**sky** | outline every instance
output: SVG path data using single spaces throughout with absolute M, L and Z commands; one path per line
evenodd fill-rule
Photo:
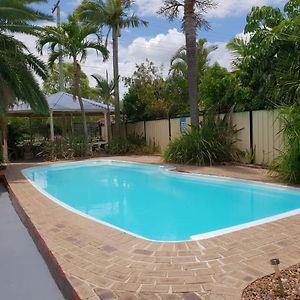
M 122 35 L 119 41 L 119 68 L 121 77 L 128 77 L 132 75 L 135 69 L 136 64 L 144 62 L 148 59 L 154 62 L 158 66 L 163 66 L 163 72 L 166 77 L 168 72 L 170 59 L 173 55 L 185 42 L 184 35 L 181 30 L 181 25 L 180 21 L 170 22 L 162 16 L 157 15 L 157 11 L 162 4 L 164 0 L 136 0 L 134 5 L 133 10 L 140 18 L 149 22 L 149 26 L 145 27 L 123 30 Z M 207 45 L 217 45 L 218 49 L 209 55 L 210 65 L 216 62 L 230 71 L 233 57 L 231 53 L 227 50 L 226 45 L 232 38 L 243 33 L 246 22 L 246 17 L 252 6 L 256 6 L 269 5 L 278 7 L 282 7 L 288 1 L 284 0 L 217 0 L 219 2 L 213 10 L 208 11 L 206 18 L 212 30 L 206 31 L 199 30 L 197 38 L 207 38 Z M 112 79 L 112 58 L 103 64 L 102 58 L 91 51 L 88 56 L 87 60 L 82 65 L 82 69 L 89 77 L 91 87 L 95 85 L 95 80 L 90 76 L 93 74 L 99 74 L 105 76 L 106 69 Z M 61 0 L 61 15 L 62 21 L 66 20 L 67 16 L 80 4 L 80 0 Z M 35 39 L 32 37 L 26 37 L 22 35 L 17 35 L 17 38 L 25 42 L 31 51 L 37 54 L 35 47 Z M 56 0 L 49 0 L 47 4 L 36 6 L 42 11 L 50 14 Z M 127 91 L 122 82 L 120 88 L 121 96 Z M 45 51 L 42 59 L 47 62 L 47 51 Z

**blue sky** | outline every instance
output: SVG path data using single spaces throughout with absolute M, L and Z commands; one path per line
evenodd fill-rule
M 251 1 L 243 0 L 222 0 L 223 3 L 218 5 L 215 11 L 221 10 L 221 12 L 211 12 L 212 16 L 206 16 L 211 26 L 211 30 L 207 31 L 199 31 L 199 37 L 205 37 L 210 42 L 226 42 L 236 35 L 238 33 L 242 32 L 244 28 L 246 20 L 246 16 L 250 9 L 254 5 L 270 5 L 280 7 L 287 1 L 279 0 L 275 1 L 269 0 L 264 1 L 250 0 Z M 147 28 L 143 28 L 131 30 L 129 34 L 124 34 L 120 42 L 125 46 L 128 45 L 136 38 L 141 36 L 149 38 L 161 33 L 166 33 L 171 28 L 176 28 L 180 31 L 180 21 L 170 22 L 162 17 L 155 14 L 156 9 L 161 1 L 152 1 L 150 0 L 146 1 L 140 0 L 142 1 L 136 1 L 134 11 L 140 14 L 144 20 L 149 21 L 149 25 Z M 70 15 L 81 0 L 69 1 L 71 0 L 61 0 L 62 18 L 64 20 L 69 13 Z M 47 4 L 43 4 L 38 6 L 39 9 L 50 14 L 53 7 L 57 0 L 50 0 Z M 143 9 L 143 4 L 138 5 L 138 3 L 154 2 L 153 9 Z M 244 5 L 234 5 L 239 2 L 244 2 Z M 224 12 L 225 9 L 224 17 L 222 17 L 222 11 Z M 228 2 L 227 6 L 222 4 L 224 3 Z M 218 7 L 222 6 L 221 9 Z
M 135 0 L 134 11 L 143 19 L 149 21 L 149 27 L 143 28 L 124 30 L 120 39 L 120 52 L 119 56 L 120 64 L 120 72 L 121 76 L 131 76 L 135 68 L 136 63 L 144 62 L 147 58 L 153 61 L 159 66 L 163 65 L 164 69 L 163 74 L 167 75 L 170 57 L 175 53 L 178 48 L 184 44 L 184 36 L 181 30 L 180 21 L 170 22 L 161 16 L 157 16 L 156 12 L 162 3 L 162 0 Z M 211 30 L 207 32 L 203 31 L 198 31 L 198 38 L 207 38 L 208 45 L 213 44 L 218 45 L 218 49 L 210 55 L 210 63 L 216 62 L 230 70 L 231 66 L 232 56 L 226 48 L 226 44 L 237 34 L 242 34 L 246 21 L 246 17 L 252 6 L 263 5 L 270 5 L 278 7 L 283 7 L 287 0 L 219 0 L 218 6 L 213 10 L 209 11 L 206 17 L 211 26 Z M 87 60 L 83 65 L 83 69 L 89 76 L 94 73 L 105 74 L 106 70 L 112 75 L 112 64 L 111 59 L 105 63 L 98 57 L 94 53 L 90 53 Z M 66 18 L 80 2 L 80 0 L 61 0 L 62 20 Z M 51 13 L 52 8 L 57 0 L 49 0 L 48 4 L 39 5 L 38 8 L 44 12 Z M 34 40 L 21 37 L 29 46 L 32 50 L 34 47 Z M 121 86 L 121 93 L 125 92 L 124 86 Z M 92 85 L 94 84 L 92 79 L 90 79 Z M 46 56 L 42 59 L 46 60 Z

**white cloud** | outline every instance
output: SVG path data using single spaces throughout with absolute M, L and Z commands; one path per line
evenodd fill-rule
M 160 7 L 162 6 L 163 2 L 162 0 L 151 0 L 153 1 L 145 0 L 136 0 L 135 2 L 138 7 L 138 11 L 139 15 L 144 16 L 149 16 L 156 15 L 157 12 Z
M 209 56 L 210 64 L 218 63 L 219 65 L 228 69 L 228 70 L 232 70 L 232 61 L 234 57 L 233 57 L 232 53 L 226 48 L 227 42 L 217 42 L 212 44 L 218 46 L 218 49 L 210 53 Z M 208 45 L 209 47 L 210 43 L 208 43 Z
M 169 61 L 171 56 L 185 43 L 185 39 L 184 34 L 180 32 L 176 29 L 170 29 L 167 34 L 159 34 L 155 37 L 150 39 L 146 39 L 141 37 L 134 40 L 132 44 L 128 48 L 128 52 L 129 56 L 139 60 L 145 60 L 145 56 L 150 60 L 154 61 L 154 62 L 166 65 Z
M 184 35 L 176 29 L 171 29 L 165 34 L 159 34 L 153 38 L 147 39 L 143 37 L 136 38 L 127 48 L 120 47 L 119 64 L 120 73 L 121 77 L 130 77 L 133 73 L 135 69 L 135 65 L 143 62 L 147 59 L 151 60 L 158 66 L 164 65 L 164 75 L 167 75 L 168 69 L 169 69 L 170 59 L 174 54 L 185 42 Z M 212 52 L 209 56 L 210 64 L 217 63 L 231 71 L 232 67 L 233 54 L 226 48 L 227 42 L 217 42 L 212 45 L 217 45 L 218 49 Z M 96 73 L 104 75 L 107 69 L 111 78 L 112 78 L 112 59 L 110 58 L 108 62 L 103 63 L 99 57 L 97 58 L 95 54 L 91 54 L 88 58 L 85 64 L 83 64 L 83 70 L 89 75 Z M 126 90 L 122 82 L 120 88 L 122 96 Z M 90 84 L 94 85 L 94 80 L 92 79 Z M 206 45 L 209 46 L 213 44 L 209 43 Z
M 149 39 L 142 37 L 136 39 L 127 47 L 119 47 L 119 69 L 121 77 L 130 77 L 135 70 L 135 65 L 146 61 L 147 58 L 158 66 L 164 65 L 164 74 L 166 75 L 168 71 L 170 59 L 174 54 L 184 43 L 184 35 L 176 29 L 171 29 L 165 34 L 161 34 Z M 108 72 L 111 79 L 112 77 L 112 56 L 107 62 L 103 63 L 101 57 L 97 57 L 94 52 L 88 56 L 86 63 L 82 65 L 83 70 L 89 75 L 96 73 L 104 76 L 106 69 Z M 122 82 L 119 88 L 122 96 L 126 90 Z M 94 85 L 95 80 L 91 79 L 91 85 Z
M 253 6 L 273 5 L 277 5 L 286 2 L 282 0 L 243 0 L 245 1 L 237 0 L 226 0 L 220 1 L 222 0 L 218 1 L 217 6 L 217 7 L 209 12 L 208 14 L 208 18 L 213 17 L 220 18 L 239 15 L 245 13 L 249 12 Z
M 217 7 L 208 12 L 208 18 L 214 17 L 221 18 L 235 15 L 239 15 L 249 11 L 252 6 L 272 5 L 276 5 L 280 4 L 285 3 L 285 0 L 216 0 Z M 138 13 L 142 16 L 152 16 L 156 14 L 163 2 L 162 0 L 151 0 L 153 1 L 145 0 L 136 0 L 136 4 L 138 5 Z

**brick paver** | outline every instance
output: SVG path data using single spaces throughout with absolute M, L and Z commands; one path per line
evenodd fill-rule
M 240 299 L 242 291 L 248 284 L 257 278 L 273 272 L 269 262 L 270 258 L 279 257 L 282 263 L 281 268 L 300 262 L 300 215 L 287 218 L 205 240 L 174 243 L 166 243 L 149 241 L 138 238 L 80 216 L 58 205 L 40 193 L 19 173 L 22 168 L 32 166 L 28 164 L 11 164 L 5 173 L 8 183 L 19 203 L 36 228 L 39 234 L 53 254 L 64 275 L 75 291 L 67 299 L 76 299 L 78 293 L 80 299 L 91 300 L 102 299 L 175 299 L 203 299 L 210 300 L 219 299 L 230 300 Z M 248 169 L 239 167 L 241 177 L 266 181 L 268 179 L 264 170 Z M 160 163 L 160 157 L 130 157 L 129 160 L 151 163 Z M 239 172 L 235 169 L 222 167 L 221 175 L 230 176 Z M 210 169 L 210 174 L 219 174 L 220 168 Z M 192 168 L 194 172 L 201 172 L 201 168 Z M 129 158 L 119 157 L 124 160 Z

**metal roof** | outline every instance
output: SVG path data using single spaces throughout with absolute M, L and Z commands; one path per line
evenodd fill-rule
M 59 92 L 54 94 L 47 96 L 47 100 L 49 107 L 54 113 L 58 112 L 64 113 L 62 112 L 77 113 L 81 111 L 78 99 L 74 99 L 73 95 L 65 92 Z M 84 107 L 86 113 L 98 113 L 105 112 L 107 108 L 106 104 L 98 102 L 84 98 L 82 98 Z M 23 102 L 20 102 L 16 104 L 9 110 L 9 114 L 34 114 L 30 107 L 30 105 Z M 114 107 L 110 105 L 110 110 L 114 112 Z

